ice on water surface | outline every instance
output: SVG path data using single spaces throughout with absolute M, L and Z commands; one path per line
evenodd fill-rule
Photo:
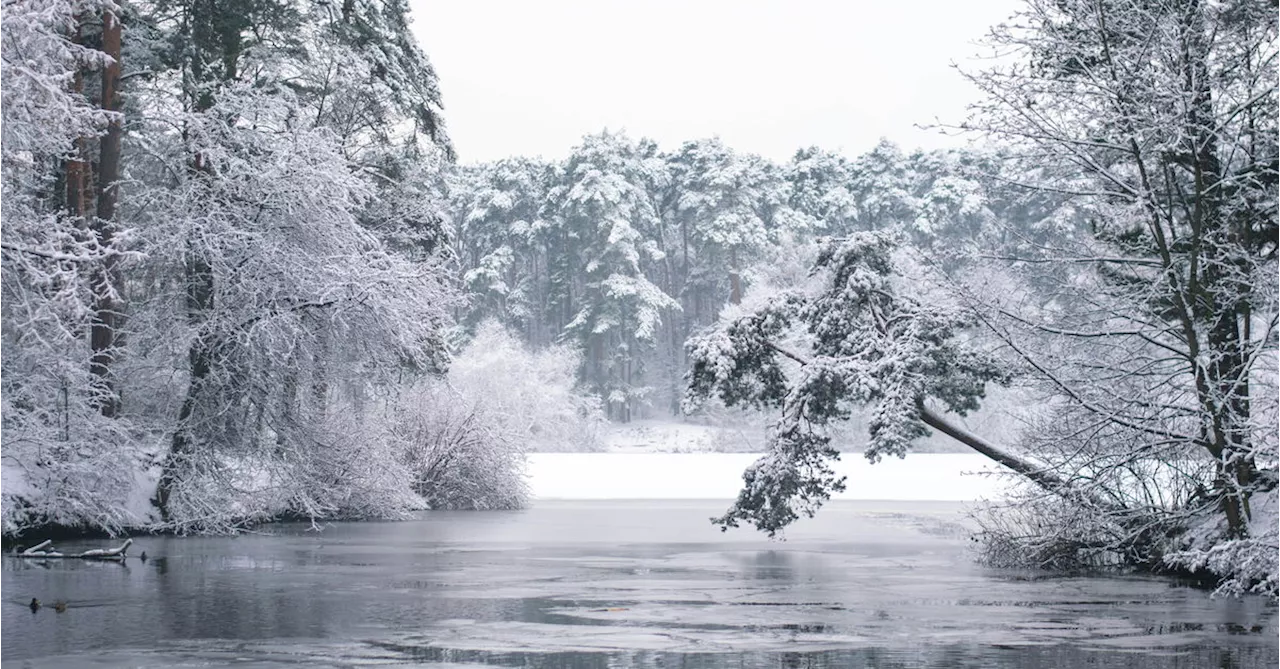
M 5 565 L 4 659 L 32 666 L 352 666 L 413 663 L 432 666 L 639 667 L 748 667 L 945 666 L 1050 667 L 1092 662 L 1097 666 L 1273 666 L 1277 658 L 1276 613 L 1259 600 L 1222 600 L 1163 579 L 999 571 L 980 568 L 969 558 L 962 505 L 948 502 L 839 501 L 791 530 L 785 542 L 769 541 L 745 529 L 722 533 L 707 521 L 725 501 L 541 501 L 523 512 L 433 513 L 406 523 L 335 524 L 317 534 L 304 525 L 281 525 L 238 538 L 141 538 L 138 544 L 154 557 L 145 565 Z M 72 600 L 72 611 L 59 615 L 13 604 L 28 593 Z

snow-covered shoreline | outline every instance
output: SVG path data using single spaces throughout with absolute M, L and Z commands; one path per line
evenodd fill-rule
M 742 485 L 742 472 L 761 455 L 747 453 L 683 452 L 642 450 L 586 453 L 528 453 L 526 474 L 531 500 L 733 500 Z M 832 497 L 838 500 L 930 501 L 968 501 L 998 498 L 1011 479 L 992 475 L 1001 468 L 978 454 L 910 454 L 905 460 L 887 459 L 873 466 L 858 453 L 845 453 L 834 469 L 847 477 L 847 490 Z M 153 531 L 159 520 L 151 501 L 159 474 L 158 467 L 138 472 L 126 497 L 125 520 L 117 531 L 122 534 Z M 20 468 L 5 466 L 3 488 L 8 495 L 30 494 L 32 488 Z M 48 532 L 54 526 L 10 528 L 9 538 L 35 530 Z M 257 522 L 270 522 L 283 516 L 267 512 L 259 514 Z M 702 446 L 687 440 L 679 444 L 687 449 Z M 62 529 L 76 533 L 71 525 Z

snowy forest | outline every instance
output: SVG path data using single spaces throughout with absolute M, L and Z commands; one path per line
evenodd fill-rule
M 848 485 L 830 466 L 851 440 L 872 460 L 904 456 L 935 430 L 1007 467 L 1025 485 L 982 515 L 983 560 L 1066 569 L 1115 565 L 1206 575 L 1226 592 L 1277 592 L 1277 18 L 1272 4 L 1255 0 L 1029 0 L 1014 21 L 992 29 L 987 45 L 1003 56 L 967 76 L 985 100 L 943 131 L 971 137 L 970 148 L 910 151 L 887 139 L 860 156 L 806 146 L 782 163 L 737 150 L 713 136 L 666 147 L 615 129 L 586 134 L 562 161 L 520 156 L 483 164 L 461 162 L 448 136 L 442 82 L 411 33 L 405 0 L 5 0 L 2 30 L 2 325 L 3 535 L 50 529 L 224 533 L 277 519 L 398 518 L 414 510 L 517 508 L 526 502 L 523 454 L 546 447 L 591 451 L 603 426 L 645 419 L 769 423 L 767 452 L 745 473 L 742 493 L 718 523 L 778 533 Z M 1001 434 L 975 434 L 962 422 L 996 392 L 1011 416 Z

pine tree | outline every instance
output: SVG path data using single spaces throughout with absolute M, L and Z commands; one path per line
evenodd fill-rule
M 454 248 L 463 274 L 462 279 L 471 296 L 464 322 L 472 326 L 487 318 L 493 318 L 524 333 L 527 340 L 536 346 L 547 346 L 558 336 L 562 325 L 548 310 L 548 256 L 552 252 L 549 225 L 541 216 L 554 170 L 551 165 L 527 159 L 507 159 L 495 163 L 460 169 L 454 177 L 451 202 Z
M 651 143 L 633 143 L 624 136 L 605 133 L 587 137 L 568 159 L 562 182 L 553 189 L 549 199 L 555 227 L 565 243 L 559 246 L 561 271 L 581 262 L 580 286 L 574 286 L 570 276 L 552 274 L 574 315 L 564 328 L 564 337 L 580 341 L 585 351 L 583 380 L 604 399 L 610 417 L 626 422 L 632 418 L 647 396 L 641 352 L 653 345 L 664 313 L 680 308 L 678 303 L 651 282 L 644 273 L 644 262 L 661 258 L 662 250 L 651 240 L 659 221 L 652 195 L 652 184 L 664 178 L 662 161 Z

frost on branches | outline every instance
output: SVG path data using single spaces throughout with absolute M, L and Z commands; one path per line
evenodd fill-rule
M 1019 251 L 1020 271 L 1044 292 L 1030 299 L 972 289 L 972 304 L 984 313 L 987 326 L 1040 382 L 1052 413 L 1027 441 L 1054 466 L 1115 499 L 1124 512 L 1099 518 L 1085 542 L 1059 542 L 1068 551 L 1103 549 L 1142 564 L 1212 571 L 1233 591 L 1257 582 L 1274 594 L 1276 451 L 1277 233 L 1277 16 L 1272 3 L 1109 0 L 1029 0 L 1015 22 L 992 31 L 990 45 L 1008 58 L 969 79 L 986 93 L 968 126 L 1006 143 L 1016 179 L 1027 189 L 1064 196 L 1088 219 L 1088 230 L 1050 245 L 1028 246 Z M 1012 528 L 1004 534 L 1047 545 L 1049 537 Z M 1271 576 L 1259 577 L 1258 564 L 1272 564 Z
M 135 451 L 120 447 L 138 438 L 132 422 L 107 419 L 99 409 L 111 392 L 91 370 L 92 352 L 86 335 L 94 315 L 95 296 L 112 292 L 103 282 L 100 269 L 106 259 L 120 256 L 119 246 L 98 237 L 95 227 L 65 208 L 60 173 L 78 146 L 97 138 L 117 115 L 96 107 L 77 83 L 77 73 L 95 73 L 111 61 L 102 52 L 79 45 L 68 37 L 77 31 L 77 18 L 114 8 L 111 3 L 58 0 L 23 0 L 5 4 L 0 34 L 2 82 L 0 134 L 0 264 L 0 313 L 4 352 L 0 379 L 4 439 L 3 532 L 9 535 L 26 526 L 43 523 L 81 524 L 87 520 L 111 532 L 138 520 L 126 510 L 125 502 L 138 464 Z
M 925 402 L 933 399 L 959 415 L 976 409 L 988 382 L 1005 382 L 1006 376 L 989 356 L 968 344 L 959 333 L 973 323 L 964 313 L 927 305 L 899 291 L 892 281 L 894 237 L 891 233 L 864 232 L 825 242 L 818 257 L 810 290 L 781 293 L 762 307 L 692 339 L 687 347 L 691 362 L 685 408 L 692 409 L 702 400 L 717 395 L 727 406 L 748 405 L 781 410 L 781 416 L 771 430 L 769 452 L 744 473 L 744 488 L 729 512 L 715 521 L 726 529 L 745 521 L 774 536 L 802 513 L 811 516 L 833 491 L 843 491 L 846 482 L 836 477 L 829 463 L 840 455 L 829 443 L 828 424 L 848 418 L 853 405 L 868 406 L 872 409 L 866 458 L 874 462 L 885 456 L 904 457 L 912 442 L 928 433 L 923 413 Z
M 129 6 L 122 38 L 112 3 L 18 0 L 4 6 L 3 51 L 3 322 L 4 534 L 49 524 L 117 532 L 130 527 L 187 531 L 222 531 L 285 515 L 308 517 L 386 517 L 423 505 L 378 413 L 417 376 L 442 373 L 448 358 L 441 335 L 456 297 L 439 256 L 441 177 L 451 152 L 443 129 L 435 74 L 406 29 L 408 6 L 397 0 L 359 0 L 336 8 L 284 3 L 259 12 L 240 2 Z M 121 148 L 122 117 L 129 130 Z
M 526 345 L 512 332 L 490 319 L 480 324 L 474 337 L 457 355 L 450 366 L 448 380 L 450 385 L 484 411 L 487 424 L 503 432 L 509 439 L 529 451 L 599 451 L 598 433 L 603 416 L 600 400 L 576 388 L 576 377 L 581 355 L 566 344 L 535 350 Z
M 425 381 L 397 400 L 387 418 L 389 436 L 403 453 L 415 488 L 431 509 L 507 509 L 523 507 L 529 497 L 525 477 L 525 452 L 532 450 L 572 451 L 597 449 L 597 430 L 603 418 L 599 401 L 574 389 L 578 358 L 566 345 L 532 352 L 494 320 L 481 323 L 473 340 L 456 356 L 446 379 Z
M 391 390 L 405 374 L 439 372 L 448 364 L 439 335 L 452 298 L 439 266 L 411 261 L 391 251 L 359 219 L 375 190 L 344 159 L 334 135 L 325 128 L 298 128 L 289 123 L 297 110 L 289 96 L 271 95 L 250 87 L 226 88 L 210 111 L 187 116 L 188 143 L 155 146 L 172 151 L 175 164 L 194 149 L 204 169 L 180 172 L 184 178 L 165 189 L 165 200 L 156 202 L 147 240 L 154 250 L 149 263 L 158 274 L 184 275 L 188 281 L 183 294 L 159 293 L 142 310 L 158 328 L 174 328 L 173 340 L 183 342 L 190 365 L 188 388 L 178 409 L 156 501 L 175 530 L 202 529 L 223 507 L 209 491 L 218 479 L 238 480 L 238 468 L 252 466 L 255 485 L 241 484 L 247 490 L 293 487 L 297 491 L 285 510 L 307 517 L 384 515 L 404 506 L 345 505 L 336 500 L 357 500 L 359 494 L 332 498 L 330 481 L 337 477 L 357 489 L 372 480 L 383 489 L 403 488 L 385 480 L 345 476 L 351 457 L 370 462 L 392 458 L 360 437 L 363 395 Z M 328 419 L 343 412 L 351 414 L 353 424 L 335 433 Z M 255 119 L 252 124 L 227 122 L 232 110 Z

